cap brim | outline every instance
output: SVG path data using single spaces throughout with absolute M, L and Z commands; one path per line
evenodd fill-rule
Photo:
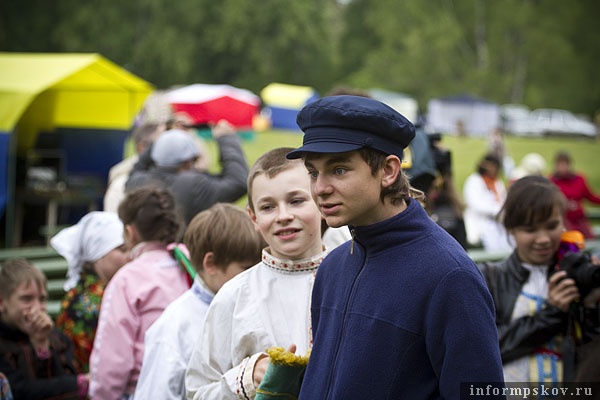
M 358 150 L 365 145 L 351 144 L 347 144 L 336 142 L 319 142 L 317 143 L 312 143 L 304 145 L 299 148 L 292 151 L 286 155 L 286 158 L 291 159 L 295 159 L 302 158 L 305 153 L 341 153 L 353 151 Z

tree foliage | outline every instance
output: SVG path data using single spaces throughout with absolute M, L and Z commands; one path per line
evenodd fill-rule
M 162 0 L 82 0 L 21 0 L 0 2 L 0 50 L 31 52 L 97 52 L 161 88 L 192 83 L 226 83 L 258 92 L 271 81 L 313 86 L 323 93 L 340 84 L 364 89 L 378 87 L 406 93 L 416 97 L 423 108 L 430 98 L 459 93 L 472 93 L 500 103 L 519 102 L 533 107 L 558 107 L 591 114 L 600 107 L 600 81 L 597 77 L 597 62 L 600 57 L 600 25 L 596 24 L 600 3 L 595 0 L 568 2 L 557 0 L 428 0 L 298 0 L 294 1 L 268 0 L 249 2 L 245 0 L 180 0 L 173 2 Z

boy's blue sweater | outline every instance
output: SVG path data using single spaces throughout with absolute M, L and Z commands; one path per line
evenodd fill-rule
M 431 220 L 418 202 L 412 200 L 405 211 L 389 219 L 373 225 L 353 228 L 354 239 L 335 249 L 322 263 L 317 274 L 312 300 L 312 321 L 314 345 L 301 390 L 300 399 L 459 399 L 460 383 L 490 382 L 503 383 L 503 377 L 493 302 L 484 280 L 477 267 L 458 243 Z

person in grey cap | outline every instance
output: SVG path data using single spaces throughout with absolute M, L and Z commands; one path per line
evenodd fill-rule
M 222 120 L 212 128 L 212 134 L 219 146 L 220 153 L 219 157 L 222 169 L 221 174 L 213 174 L 195 169 L 194 164 L 199 154 L 198 148 L 192 136 L 188 133 L 181 130 L 173 129 L 165 132 L 158 137 L 145 154 L 140 155 L 140 159 L 146 161 L 136 164 L 126 184 L 126 191 L 149 184 L 153 184 L 170 189 L 173 194 L 185 225 L 199 212 L 209 208 L 217 202 L 235 202 L 246 194 L 246 181 L 248 173 L 248 165 L 234 127 L 226 121 Z M 151 160 L 150 167 L 146 168 L 148 156 Z
M 457 241 L 430 219 L 419 202 L 422 193 L 412 188 L 401 167 L 403 151 L 415 136 L 415 128 L 405 117 L 381 102 L 365 97 L 344 95 L 325 97 L 307 105 L 298 113 L 297 122 L 304 133 L 302 146 L 288 154 L 287 158 L 303 158 L 311 179 L 312 195 L 328 225 L 336 227 L 348 225 L 353 239 L 334 249 L 319 268 L 312 295 L 311 315 L 314 344 L 300 392 L 300 399 L 456 399 L 475 382 L 491 382 L 503 388 L 504 384 L 493 301 L 481 273 Z

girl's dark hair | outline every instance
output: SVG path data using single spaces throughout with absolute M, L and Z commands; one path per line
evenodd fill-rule
M 124 225 L 131 224 L 137 229 L 143 241 L 158 241 L 164 243 L 169 243 L 177 241 L 180 236 L 181 223 L 176 210 L 175 200 L 172 194 L 169 190 L 153 186 L 144 186 L 131 191 L 120 204 L 118 210 L 118 215 Z
M 522 178 L 514 182 L 509 188 L 505 202 L 499 214 L 500 220 L 506 229 L 510 230 L 520 226 L 532 226 L 545 221 L 551 217 L 557 207 L 560 214 L 564 213 L 566 205 L 566 199 L 560 190 L 555 184 L 545 177 L 538 175 L 530 175 Z
M 409 178 L 402 169 L 395 182 L 387 188 L 383 188 L 380 196 L 382 203 L 388 195 L 392 204 L 397 204 L 401 201 L 409 198 L 413 198 L 418 200 L 423 199 L 425 196 L 423 192 L 414 188 L 410 184 Z M 373 175 L 375 175 L 379 169 L 384 168 L 387 156 L 384 153 L 367 148 L 361 148 L 358 151 L 362 158 L 369 166 Z
M 479 175 L 484 175 L 488 172 L 485 164 L 490 163 L 494 165 L 498 170 L 500 170 L 501 164 L 501 160 L 495 155 L 491 153 L 488 153 L 481 159 L 477 166 L 477 171 Z
M 558 151 L 555 156 L 555 161 L 556 163 L 561 162 L 565 162 L 568 164 L 570 164 L 572 160 L 570 154 L 565 151 Z

